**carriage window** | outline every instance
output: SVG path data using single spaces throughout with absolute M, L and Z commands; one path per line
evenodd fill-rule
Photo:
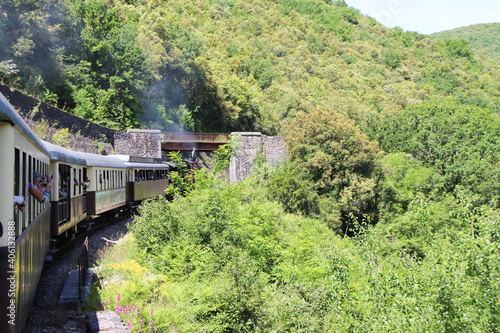
M 82 169 L 79 169 L 78 171 L 79 177 L 78 176 L 79 180 L 78 178 L 79 190 L 79 194 L 82 194 Z
M 77 193 L 76 186 L 77 178 L 76 169 L 72 169 L 74 170 L 73 175 L 73 195 L 76 195 Z
M 28 206 L 28 199 L 29 193 L 27 193 L 27 187 L 28 189 L 27 180 L 27 169 L 26 171 L 27 165 L 27 156 L 26 152 L 23 152 L 22 157 L 22 177 L 20 181 L 21 181 L 21 194 L 25 199 L 26 200 Z M 26 214 L 22 214 L 22 223 L 23 225 L 27 223 L 27 216 Z M 26 207 L 27 210 L 30 207 Z
M 15 168 L 14 173 L 15 171 L 14 178 L 14 195 L 20 195 L 20 186 L 21 180 L 19 179 L 21 174 L 20 165 L 20 151 L 16 147 L 15 152 Z M 15 217 L 16 235 L 19 234 L 18 230 L 20 223 L 20 217 L 25 214 L 20 214 L 20 212 L 16 212 Z
M 34 213 L 33 218 L 37 216 L 40 204 L 39 205 L 38 201 L 34 200 L 35 204 L 34 210 L 33 213 Z M 33 159 L 33 170 L 40 171 L 39 165 L 38 161 L 34 158 Z
M 87 173 L 87 169 L 85 167 L 83 170 L 83 175 L 84 185 L 82 186 L 83 190 L 83 193 L 86 194 L 87 190 L 87 185 L 89 185 Z

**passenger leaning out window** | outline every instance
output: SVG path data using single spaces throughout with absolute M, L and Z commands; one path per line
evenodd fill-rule
M 28 182 L 29 193 L 33 196 L 40 202 L 44 202 L 48 201 L 48 198 L 51 191 L 52 186 L 53 178 L 54 177 L 50 176 L 50 182 L 48 177 L 43 177 L 39 172 L 35 171 L 33 173 L 33 184 Z

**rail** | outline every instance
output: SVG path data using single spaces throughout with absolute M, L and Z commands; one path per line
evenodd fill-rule
M 225 133 L 202 133 L 198 132 L 194 133 L 182 132 L 162 132 L 163 137 L 163 141 L 170 142 L 228 142 L 231 134 Z
M 79 254 L 78 258 L 79 280 L 79 299 L 82 299 L 82 294 L 83 286 L 85 285 L 88 268 L 88 237 L 86 237 Z

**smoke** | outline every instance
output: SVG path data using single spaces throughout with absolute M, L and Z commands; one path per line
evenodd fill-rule
M 143 109 L 142 113 L 139 117 L 138 120 L 143 127 L 153 129 L 155 128 L 160 130 L 177 132 L 182 131 L 194 131 L 194 124 L 192 120 L 191 112 L 187 107 L 188 101 L 182 85 L 175 80 L 177 79 L 173 78 L 167 78 L 157 82 L 148 88 L 145 94 L 140 98 Z

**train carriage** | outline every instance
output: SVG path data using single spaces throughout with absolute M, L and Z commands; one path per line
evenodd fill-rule
M 89 187 L 87 189 L 87 214 L 91 216 L 107 213 L 111 213 L 115 210 L 126 205 L 126 168 L 123 162 L 112 155 L 108 156 L 86 153 L 79 153 L 81 157 L 87 161 L 87 179 Z
M 87 174 L 87 161 L 81 157 L 79 153 L 44 141 L 45 146 L 50 153 L 51 161 L 50 173 L 54 176 L 53 190 L 51 198 L 51 202 L 52 206 L 51 211 L 51 233 L 52 237 L 57 237 L 67 233 L 75 232 L 78 224 L 87 218 L 87 189 L 84 182 Z
M 161 159 L 157 158 L 140 157 L 125 155 L 115 155 L 115 157 L 123 162 L 127 169 L 126 179 L 127 189 L 127 202 L 136 202 L 161 195 L 165 195 L 165 190 L 169 184 L 168 173 L 170 166 L 167 164 L 162 163 Z
M 35 295 L 46 255 L 50 242 L 50 205 L 48 201 L 41 203 L 29 194 L 28 184 L 33 182 L 32 177 L 34 171 L 39 171 L 43 176 L 49 174 L 50 156 L 43 143 L 16 112 L 2 94 L 0 94 L 0 168 L 2 176 L 2 199 L 0 203 L 0 316 L 0 331 L 8 333 L 13 332 L 21 332 L 27 317 L 31 303 Z M 24 213 L 14 207 L 14 195 L 25 197 L 26 207 Z

